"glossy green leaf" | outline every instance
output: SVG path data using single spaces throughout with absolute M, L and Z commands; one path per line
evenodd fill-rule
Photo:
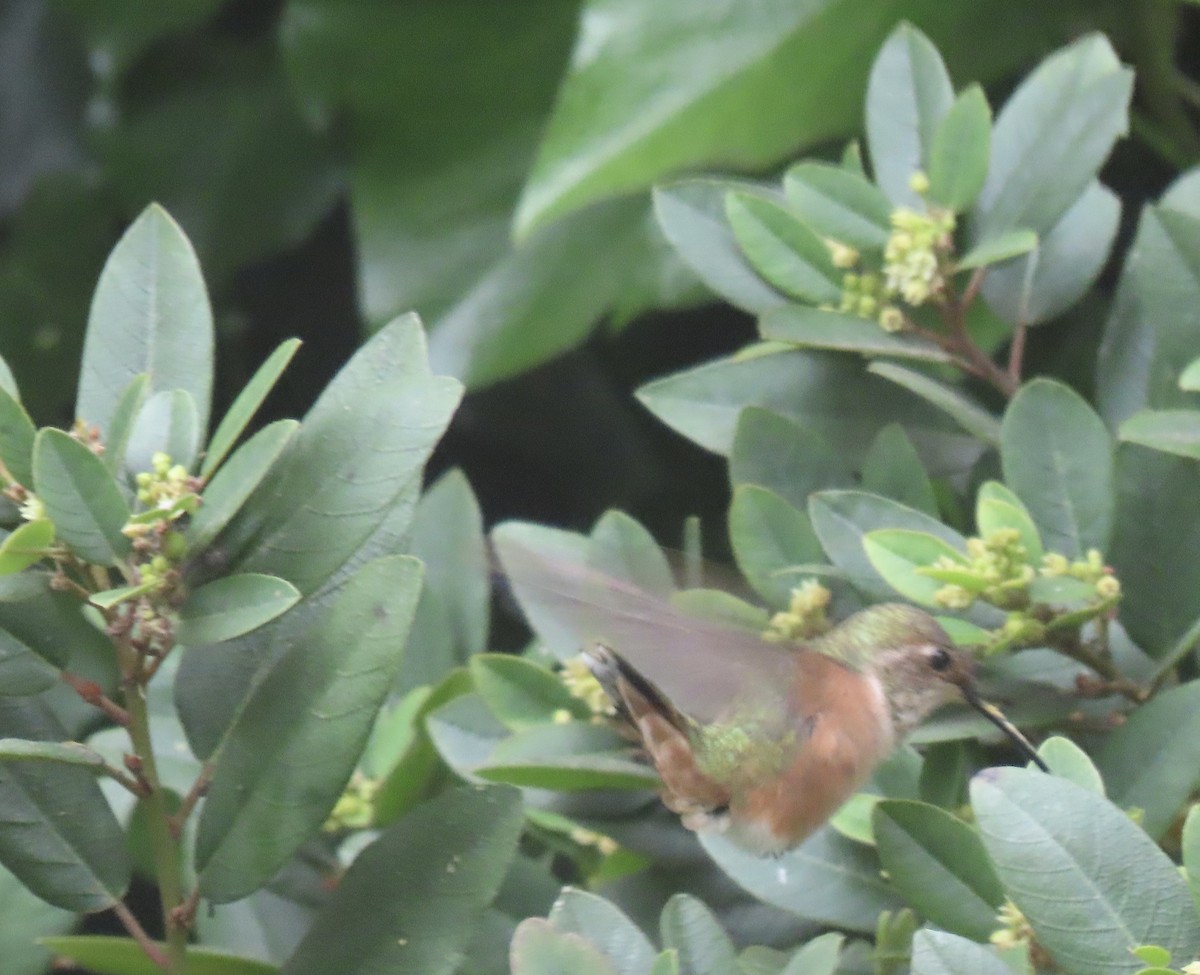
M 942 582 L 916 571 L 921 568 L 931 567 L 940 559 L 948 559 L 957 564 L 965 564 L 965 556 L 959 550 L 932 534 L 902 529 L 885 529 L 868 532 L 863 537 L 863 546 L 867 557 L 879 575 L 901 595 L 927 606 L 937 606 L 936 594 L 942 587 Z
M 556 900 L 549 916 L 549 921 L 557 931 L 581 936 L 597 948 L 611 963 L 617 975 L 644 975 L 655 963 L 655 952 L 649 940 L 635 924 L 608 900 L 583 890 L 567 887 Z
M 695 897 L 681 893 L 673 896 L 664 907 L 660 920 L 660 933 L 664 948 L 678 951 L 681 969 L 691 975 L 736 975 L 738 970 L 734 945 L 710 909 Z
M 1200 782 L 1200 683 L 1190 682 L 1161 693 L 1134 711 L 1107 739 L 1099 755 L 1098 762 L 1112 800 L 1122 807 L 1143 809 L 1142 826 L 1153 839 L 1162 839 Z
M 964 212 L 972 205 L 982 189 L 988 170 L 991 133 L 991 112 L 985 94 L 979 86 L 973 85 L 960 94 L 939 124 L 930 152 L 928 175 L 930 199 L 957 213 Z
M 1112 531 L 1116 493 L 1112 441 L 1102 421 L 1080 395 L 1059 382 L 1039 378 L 1022 387 L 1006 409 L 1001 435 L 1001 456 L 1005 482 L 1020 496 L 1037 524 L 1047 549 L 1075 558 L 1094 548 L 1106 552 Z
M 764 195 L 730 191 L 726 196 L 725 206 L 726 216 L 741 249 L 757 272 L 771 285 L 792 297 L 815 304 L 836 302 L 841 296 L 840 272 L 834 267 L 828 246 L 795 215 L 780 203 Z
M 1077 745 L 1069 739 L 1056 735 L 1045 740 L 1038 748 L 1038 753 L 1054 775 L 1068 780 L 1101 796 L 1105 795 L 1105 787 L 1099 771 L 1085 752 Z
M 53 522 L 47 519 L 40 519 L 23 523 L 0 542 L 0 576 L 19 572 L 39 561 L 46 556 L 48 547 L 52 544 L 55 538 L 55 528 Z
M 761 279 L 744 256 L 725 217 L 723 201 L 732 187 L 739 185 L 715 180 L 694 179 L 655 188 L 653 195 L 654 214 L 662 232 L 684 262 L 712 292 L 744 311 L 757 314 L 786 303 L 785 297 Z
M 894 205 L 920 208 L 922 200 L 910 187 L 911 178 L 917 171 L 926 171 L 935 136 L 942 119 L 953 103 L 954 93 L 949 75 L 936 46 L 920 31 L 905 22 L 894 30 L 875 58 L 867 87 L 865 117 L 867 141 L 876 180 Z
M 739 416 L 729 461 L 729 476 L 734 487 L 750 484 L 769 489 L 800 510 L 805 506 L 811 493 L 818 490 L 850 486 L 851 474 L 843 455 L 818 433 L 789 417 L 756 407 L 748 407 Z
M 463 778 L 475 782 L 484 781 L 476 774 L 478 769 L 485 765 L 496 746 L 509 735 L 508 729 L 496 719 L 477 694 L 463 693 L 429 711 L 424 722 L 431 742 L 447 765 Z
M 530 661 L 507 654 L 481 654 L 470 659 L 469 666 L 476 689 L 491 711 L 508 727 L 518 729 L 553 722 L 556 712 L 563 711 L 575 719 L 586 720 L 591 714 L 585 702 L 570 693 L 559 676 Z
M 880 430 L 864 459 L 862 470 L 862 487 L 866 491 L 889 498 L 928 515 L 937 517 L 937 505 L 931 481 L 911 441 L 900 424 L 890 424 Z
M 923 929 L 914 934 L 912 952 L 912 975 L 1013 975 L 1013 971 L 999 956 L 995 950 L 953 933 Z
M 222 744 L 213 781 L 199 823 L 196 854 L 202 892 L 216 903 L 234 900 L 260 887 L 324 821 L 349 777 L 367 739 L 375 715 L 394 679 L 421 583 L 421 563 L 404 555 L 371 562 L 352 576 L 321 616 L 278 660 L 252 694 Z
M 993 416 L 958 389 L 917 371 L 888 362 L 875 362 L 869 367 L 869 371 L 891 381 L 915 394 L 944 412 L 966 431 L 990 446 L 998 445 L 1000 438 L 1000 426 Z
M 222 642 L 256 629 L 290 609 L 300 598 L 300 593 L 287 581 L 272 576 L 244 573 L 226 576 L 201 586 L 190 594 L 180 609 L 176 633 L 177 640 L 185 646 Z
M 879 189 L 865 179 L 836 166 L 815 162 L 803 162 L 789 169 L 784 178 L 785 193 L 799 215 L 817 234 L 857 248 L 881 251 L 889 237 L 891 208 L 887 199 Z
M 387 830 L 356 859 L 298 948 L 281 970 L 281 975 L 361 975 L 385 971 L 396 975 L 450 975 L 457 970 L 461 955 L 470 941 L 478 918 L 495 896 L 516 850 L 523 818 L 519 793 L 504 787 L 470 787 L 451 790 L 422 805 Z
M 881 862 L 891 881 L 914 909 L 931 922 L 948 931 L 978 940 L 986 940 L 997 925 L 996 914 L 1004 894 L 977 833 L 960 819 L 935 806 L 904 800 L 884 800 L 876 806 L 873 820 L 875 839 Z
M 42 943 L 56 954 L 69 959 L 97 975 L 157 975 L 163 970 L 147 957 L 141 946 L 131 938 L 120 938 L 103 935 L 68 935 L 63 937 L 43 938 Z M 186 975 L 272 975 L 279 970 L 276 966 L 253 958 L 245 958 L 212 948 L 199 945 L 188 945 Z
M 170 457 L 173 464 L 179 464 L 191 471 L 198 454 L 202 432 L 199 428 L 196 405 L 187 390 L 175 389 L 153 392 L 143 404 L 132 426 L 126 448 L 124 464 L 128 471 L 137 472 L 153 470 L 153 456 L 161 452 Z
M 115 480 L 100 458 L 81 443 L 60 430 L 45 428 L 37 434 L 33 456 L 34 487 L 56 529 L 57 537 L 83 559 L 101 565 L 114 565 L 129 552 L 130 540 L 121 531 L 129 516 L 129 508 Z
M 205 487 L 202 494 L 202 504 L 186 529 L 186 536 L 190 550 L 198 551 L 209 545 L 232 519 L 266 476 L 299 429 L 300 424 L 294 420 L 279 420 L 263 428 L 239 447 Z
M 816 937 L 797 950 L 779 975 L 835 975 L 844 940 L 844 936 L 834 931 Z
M 918 337 L 885 331 L 877 322 L 840 312 L 790 304 L 768 310 L 760 320 L 760 334 L 765 339 L 791 343 L 802 347 L 854 352 L 867 356 L 888 356 L 934 362 L 949 362 L 949 355 L 936 345 Z
M 51 904 L 72 911 L 88 913 L 108 909 L 123 897 L 130 881 L 131 865 L 122 830 L 101 793 L 92 767 L 54 762 L 0 759 L 0 860 L 29 890 Z M 0 698 L 0 737 L 58 743 L 67 735 L 41 699 Z
M 824 553 L 806 513 L 793 507 L 772 491 L 752 485 L 741 485 L 734 488 L 729 514 L 729 537 L 740 570 L 759 595 L 772 607 L 784 607 L 787 603 L 792 589 L 798 586 L 803 577 L 789 570 L 797 566 L 824 562 Z
M 984 238 L 968 250 L 956 263 L 958 270 L 968 270 L 1004 262 L 1034 250 L 1038 244 L 1038 235 L 1032 230 L 1019 228 L 1000 232 Z
M 474 772 L 482 779 L 522 786 L 567 791 L 586 789 L 643 789 L 656 787 L 660 780 L 652 767 L 631 757 L 626 747 L 627 743 L 609 728 L 584 722 L 573 722 L 568 724 L 545 724 L 528 727 L 498 742 L 487 757 L 486 763 L 477 767 Z
M 139 373 L 148 374 L 151 392 L 175 389 L 187 390 L 197 407 L 197 429 L 207 429 L 212 380 L 213 344 L 212 314 L 196 255 L 182 230 L 161 207 L 151 204 L 129 228 L 114 249 L 100 277 L 90 312 L 75 414 L 107 433 L 123 393 Z
M 36 429 L 28 414 L 13 394 L 0 387 L 0 460 L 18 483 L 28 486 L 32 485 L 32 455 Z
M 1041 233 L 1050 229 L 1092 181 L 1116 140 L 1128 127 L 1128 104 L 1132 88 L 1132 72 L 1122 67 L 1107 38 L 1093 33 L 1052 55 L 1024 80 L 1000 112 L 993 133 L 990 169 L 976 208 L 977 235 L 982 239 L 999 231 L 1022 227 Z
M 1179 456 L 1200 460 L 1200 411 L 1183 409 L 1176 410 L 1142 411 L 1124 421 L 1119 427 L 1119 437 L 1122 441 L 1134 443 Z
M 527 918 L 516 928 L 510 950 L 511 975 L 615 975 L 616 971 L 611 962 L 587 939 L 577 934 L 560 932 L 548 921 L 538 918 Z
M 1177 957 L 1193 957 L 1200 949 L 1200 925 L 1186 884 L 1168 858 L 1124 812 L 1101 797 L 1066 780 L 1032 771 L 1005 767 L 973 780 L 971 796 L 982 838 L 1006 892 L 1031 923 L 1038 941 L 1067 975 L 1132 972 L 1139 966 L 1128 950 L 1142 944 L 1159 944 Z
M 201 477 L 208 479 L 221 464 L 250 422 L 266 397 L 271 391 L 301 345 L 300 339 L 289 339 L 280 344 L 260 366 L 238 394 L 218 425 L 210 440 L 199 472 Z

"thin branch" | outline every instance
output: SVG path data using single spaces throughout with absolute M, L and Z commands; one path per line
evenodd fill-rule
M 116 781 L 134 795 L 140 798 L 145 798 L 149 793 L 144 781 L 127 774 L 114 766 L 104 763 L 102 770 L 104 774 Z
M 192 890 L 181 904 L 176 907 L 169 915 L 169 924 L 177 930 L 189 931 L 192 926 L 201 895 L 197 885 Z
M 189 791 L 174 814 L 169 819 L 169 825 L 174 835 L 178 838 L 182 835 L 183 827 L 199 799 L 207 793 L 215 768 L 211 762 L 206 762 Z
M 169 971 L 169 959 L 158 943 L 151 939 L 138 920 L 123 902 L 119 901 L 111 908 L 123 926 L 134 940 L 154 963 L 165 971 Z
M 1021 379 L 1028 327 L 1023 320 L 1017 323 L 1010 348 L 1009 359 L 1007 371 L 1010 379 L 1014 385 L 1019 385 Z
M 117 724 L 128 728 L 130 721 L 130 716 L 128 712 L 105 695 L 100 685 L 94 681 L 85 679 L 71 672 L 64 670 L 60 672 L 60 679 L 74 689 L 79 696 L 86 702 L 100 709 Z
M 1135 682 L 1119 672 L 1112 661 L 1092 651 L 1091 647 L 1073 638 L 1065 638 L 1060 640 L 1051 640 L 1050 645 L 1053 649 L 1082 664 L 1101 676 L 1105 690 L 1114 693 L 1118 693 L 1135 703 L 1143 703 L 1150 697 L 1151 691 Z

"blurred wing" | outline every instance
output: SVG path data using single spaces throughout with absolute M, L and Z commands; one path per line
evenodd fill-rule
M 679 710 L 700 721 L 713 721 L 736 697 L 786 698 L 795 676 L 795 650 L 765 641 L 756 633 L 682 613 L 665 599 L 589 566 L 588 540 L 570 533 L 521 525 L 507 525 L 493 532 L 493 542 L 501 565 L 530 624 L 555 654 L 564 659 L 597 642 L 609 646 L 658 688 Z

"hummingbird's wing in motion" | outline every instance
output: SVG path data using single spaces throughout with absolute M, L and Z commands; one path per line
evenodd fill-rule
M 791 696 L 796 675 L 795 649 L 766 642 L 757 633 L 683 613 L 663 597 L 590 567 L 573 552 L 560 559 L 529 547 L 511 533 L 496 532 L 492 537 L 501 564 L 528 619 L 541 634 L 552 633 L 558 638 L 551 650 L 565 657 L 598 643 L 612 648 L 657 688 L 677 709 L 700 722 L 713 721 L 726 712 L 733 700 L 754 697 L 766 705 L 768 699 L 780 701 Z

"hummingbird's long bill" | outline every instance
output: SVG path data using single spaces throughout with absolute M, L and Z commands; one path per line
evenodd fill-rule
M 1009 721 L 998 708 L 982 700 L 973 687 L 964 686 L 962 690 L 967 703 L 977 710 L 1005 734 L 1025 757 L 1043 771 L 1049 773 L 1049 768 L 1031 743 L 1016 726 Z

